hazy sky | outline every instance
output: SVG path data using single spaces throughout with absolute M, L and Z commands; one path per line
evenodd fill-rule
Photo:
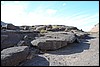
M 12 24 L 20 26 L 21 25 L 38 25 L 43 24 L 41 25 L 46 25 L 50 24 L 53 25 L 55 24 L 60 25 L 75 26 L 79 28 L 79 29 L 83 29 L 85 31 L 89 31 L 95 24 L 99 23 L 99 1 L 1 1 L 1 20 L 7 23 L 12 23 Z

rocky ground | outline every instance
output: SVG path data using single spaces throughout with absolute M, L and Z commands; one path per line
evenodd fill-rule
M 25 62 L 20 65 L 23 66 L 99 66 L 99 34 L 97 33 L 92 33 L 89 35 L 90 36 L 84 39 L 83 40 L 82 38 L 80 43 L 76 43 L 70 44 L 67 46 L 62 48 L 55 51 L 48 51 L 45 53 L 41 54 L 37 54 L 34 59 L 34 56 L 33 59 L 25 61 Z
M 7 24 L 5 25 L 1 25 L 1 66 L 99 66 L 99 32 L 97 31 L 90 31 L 91 33 L 84 32 L 82 29 L 80 30 L 76 27 L 72 26 L 58 25 L 43 25 L 25 26 L 15 26 L 12 24 Z M 99 30 L 99 25 L 92 29 L 98 30 L 97 29 Z M 88 35 L 89 34 L 91 35 Z

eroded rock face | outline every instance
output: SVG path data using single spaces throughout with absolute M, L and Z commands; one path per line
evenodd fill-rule
M 37 46 L 39 49 L 44 50 L 55 50 L 65 46 L 69 43 L 72 43 L 77 40 L 77 39 L 74 34 L 66 34 L 68 35 L 55 33 L 52 34 L 53 33 L 49 34 L 43 37 L 38 38 L 35 40 L 31 41 L 31 42 L 33 46 Z
M 15 46 L 18 44 L 18 45 L 22 45 L 26 46 L 27 45 L 28 46 L 29 45 L 31 40 L 33 40 L 35 36 L 38 36 L 38 32 L 33 31 L 35 32 L 25 31 L 15 31 L 9 30 L 11 31 L 6 30 L 8 31 L 1 31 L 1 50 L 7 48 Z M 26 36 L 28 37 L 25 37 Z
M 17 65 L 21 62 L 25 60 L 26 60 L 27 57 L 29 53 L 29 47 L 27 46 L 21 46 L 17 47 L 13 47 L 5 49 L 1 51 L 1 66 L 16 66 Z
M 83 38 L 87 36 L 87 33 L 83 32 L 78 30 L 77 27 L 69 26 L 56 26 L 52 28 L 52 25 L 47 25 L 49 26 L 44 25 L 40 25 L 38 26 L 34 26 L 34 32 L 33 30 L 29 30 L 29 28 L 25 28 L 25 29 L 23 28 L 25 27 L 21 28 L 25 30 L 2 30 L 1 31 L 1 50 L 2 48 L 1 55 L 1 65 L 4 66 L 16 66 L 21 64 L 21 62 L 22 64 L 24 60 L 28 59 L 28 60 L 32 59 L 34 54 L 39 53 L 43 53 L 42 50 L 56 50 L 65 46 L 67 46 L 71 44 L 69 43 L 79 42 L 77 43 L 81 42 L 78 40 L 81 38 Z M 49 32 L 45 33 L 41 33 L 39 32 L 43 29 L 43 30 L 47 30 Z
M 2 38 L 1 43 L 1 50 L 7 48 L 15 46 L 20 40 L 21 39 L 19 35 L 17 34 L 12 34 L 14 35 L 10 34 L 11 35 L 7 34 L 5 35 L 7 36 L 1 35 L 1 40 Z

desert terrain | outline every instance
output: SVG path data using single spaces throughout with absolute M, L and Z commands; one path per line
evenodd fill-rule
M 24 62 L 23 66 L 99 66 L 99 34 L 97 33 L 91 33 L 88 38 L 82 39 L 80 43 L 79 44 L 75 43 L 76 44 L 71 44 L 68 46 L 67 46 L 55 51 L 49 51 L 43 54 L 38 54 L 38 56 L 35 56 L 37 57 L 30 60 L 26 60 L 28 61 Z
M 88 32 L 83 31 L 82 29 L 80 30 L 76 27 L 72 26 L 58 25 L 44 25 L 26 26 L 15 26 L 12 24 L 6 24 L 2 25 L 1 26 L 1 66 L 99 66 L 99 26 L 98 24 L 91 29 L 94 29 Z

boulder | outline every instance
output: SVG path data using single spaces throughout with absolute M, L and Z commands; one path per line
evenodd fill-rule
M 88 37 L 88 33 L 84 32 L 75 32 L 76 36 L 80 39 L 82 39 L 86 37 L 87 35 Z
M 54 32 L 59 31 L 59 28 L 54 28 L 47 30 L 50 31 Z
M 26 60 L 27 57 L 29 53 L 29 48 L 26 46 L 21 46 L 17 47 L 13 47 L 5 49 L 1 51 L 1 66 L 15 66 L 19 64 L 21 62 L 25 60 Z
M 52 25 L 46 25 L 46 30 L 48 31 L 52 30 Z
M 22 25 L 24 26 L 19 26 L 19 29 L 22 30 L 29 30 L 29 27 L 31 26 Z
M 29 30 L 33 30 L 34 32 L 35 28 L 34 26 L 30 26 L 29 29 Z
M 29 30 L 29 26 L 25 26 L 24 29 L 25 30 Z
M 56 32 L 52 33 L 48 33 L 44 35 L 47 36 L 49 35 L 49 38 L 51 36 L 53 38 L 57 38 L 55 39 L 59 38 L 63 39 L 63 40 L 68 42 L 69 43 L 73 43 L 76 39 L 77 41 L 77 38 L 75 34 L 71 32 Z
M 38 39 L 34 40 L 31 42 L 33 46 L 37 46 L 39 49 L 44 50 L 55 50 L 67 45 L 67 42 L 63 43 L 65 42 L 60 39 L 48 38 L 50 39 Z
M 17 26 L 12 25 L 14 24 L 7 24 L 2 26 L 2 30 L 18 30 L 21 29 Z
M 73 30 L 78 30 L 77 27 L 70 26 L 66 26 L 65 32 L 67 32 Z
M 15 46 L 20 40 L 21 39 L 19 35 L 17 34 L 12 34 L 14 35 L 10 34 L 11 35 L 7 34 L 9 35 L 3 36 L 5 35 L 1 36 L 2 41 L 1 39 L 1 50 L 7 48 Z
M 7 24 L 7 29 L 10 30 L 16 30 L 17 29 L 16 26 L 15 26 L 12 24 Z
M 40 26 L 35 29 L 40 31 L 41 30 L 46 30 L 46 26 Z
M 2 34 L 1 39 L 1 49 L 3 49 L 15 46 L 20 43 L 21 44 L 25 43 L 24 44 L 24 45 L 28 45 L 32 43 L 29 42 L 32 40 L 37 36 L 39 36 L 39 32 L 37 31 L 27 31 L 25 30 L 21 31 L 11 30 L 7 30 L 5 31 L 1 31 L 1 36 Z M 22 41 L 22 42 L 21 43 L 21 41 Z M 24 41 L 26 42 L 23 42 Z
M 46 28 L 47 31 L 52 31 L 52 28 Z
M 69 43 L 72 43 L 76 41 L 77 42 L 79 42 L 77 38 L 74 34 L 66 34 L 68 35 L 63 34 L 53 33 L 50 34 L 51 33 L 45 35 L 45 36 L 37 38 L 36 40 L 31 41 L 31 43 L 33 46 L 37 46 L 39 49 L 44 50 L 55 50 L 65 46 Z
M 61 27 L 60 26 L 59 31 L 65 31 L 66 28 L 65 27 Z
M 52 28 L 52 25 L 46 25 L 46 28 Z

